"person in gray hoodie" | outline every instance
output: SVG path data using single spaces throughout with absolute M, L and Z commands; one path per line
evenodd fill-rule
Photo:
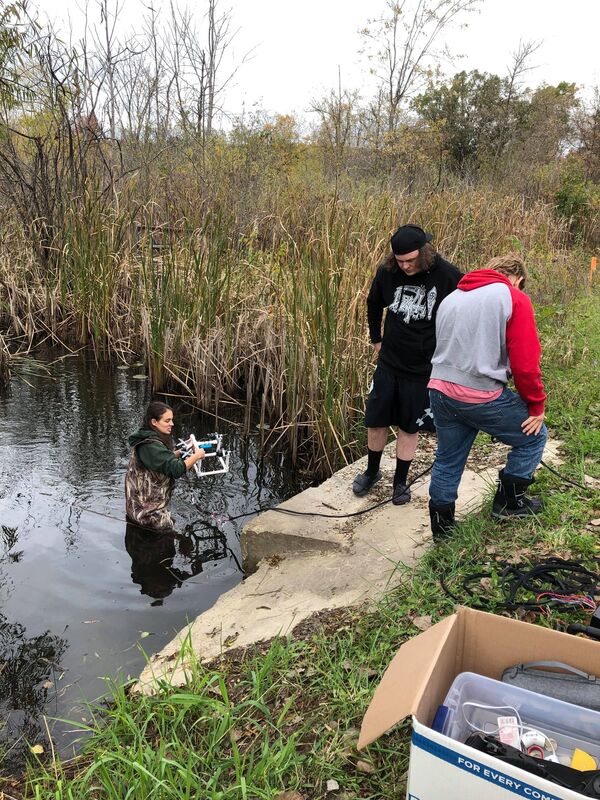
M 525 265 L 518 255 L 493 258 L 484 269 L 471 271 L 461 279 L 456 290 L 441 302 L 436 321 L 436 345 L 429 384 L 431 406 L 437 433 L 437 450 L 432 470 L 429 510 L 434 541 L 445 538 L 452 532 L 458 486 L 471 448 L 478 432 L 483 431 L 511 447 L 505 467 L 500 471 L 497 491 L 493 501 L 492 513 L 497 518 L 522 517 L 538 513 L 542 508 L 542 501 L 526 494 L 542 456 L 548 432 L 544 423 L 545 393 L 540 370 L 541 351 L 531 301 L 523 290 L 526 277 Z M 516 393 L 506 386 L 512 376 Z
M 206 455 L 204 449 L 194 447 L 194 452 L 183 460 L 181 451 L 175 450 L 171 434 L 174 426 L 172 409 L 164 403 L 156 401 L 151 403 L 146 410 L 141 428 L 129 437 L 129 444 L 133 447 L 125 478 L 126 515 L 128 520 L 142 527 L 159 531 L 174 530 L 174 521 L 167 508 L 172 496 L 175 480 L 181 477 Z

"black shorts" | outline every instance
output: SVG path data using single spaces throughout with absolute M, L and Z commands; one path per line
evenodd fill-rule
M 365 424 L 367 428 L 381 428 L 395 426 L 407 433 L 415 433 L 421 431 L 435 431 L 426 382 L 417 382 L 396 375 L 377 365 L 373 378 L 366 405 Z

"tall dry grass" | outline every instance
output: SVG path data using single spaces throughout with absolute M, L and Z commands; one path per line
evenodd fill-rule
M 4 338 L 0 333 L 0 390 L 8 386 L 10 379 L 10 354 Z
M 493 194 L 491 190 L 469 188 L 407 196 L 366 190 L 346 194 L 310 189 L 298 182 L 261 199 L 252 217 L 241 217 L 231 197 L 199 206 L 164 230 L 159 250 L 151 233 L 136 237 L 134 225 L 142 219 L 141 231 L 152 231 L 155 222 L 150 205 L 134 215 L 122 205 L 108 211 L 78 203 L 63 230 L 57 272 L 45 276 L 18 236 L 0 255 L 5 329 L 32 342 L 39 335 L 76 344 L 91 343 L 99 355 L 145 356 L 154 389 L 176 388 L 193 396 L 200 407 L 213 410 L 224 402 L 236 401 L 245 407 L 247 426 L 257 413 L 268 445 L 286 439 L 295 458 L 301 454 L 314 469 L 326 474 L 362 450 L 362 408 L 374 361 L 367 334 L 365 298 L 377 266 L 387 252 L 390 234 L 400 222 L 413 221 L 432 231 L 437 248 L 464 271 L 482 265 L 490 256 L 521 249 L 530 265 L 533 295 L 540 304 L 561 303 L 578 289 L 587 268 L 584 259 L 568 253 L 567 231 L 557 223 L 551 206 Z

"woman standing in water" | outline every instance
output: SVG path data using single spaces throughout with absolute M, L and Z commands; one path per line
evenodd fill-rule
M 172 495 L 175 479 L 181 477 L 206 455 L 203 449 L 194 447 L 194 452 L 185 459 L 181 459 L 181 451 L 175 450 L 171 433 L 174 425 L 172 408 L 162 402 L 156 401 L 151 403 L 146 410 L 141 428 L 129 437 L 129 443 L 133 448 L 125 478 L 126 513 L 128 520 L 141 526 L 159 531 L 172 530 L 174 526 L 174 521 L 167 508 Z

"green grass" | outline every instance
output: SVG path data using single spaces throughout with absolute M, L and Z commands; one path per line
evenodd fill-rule
M 454 603 L 441 588 L 440 575 L 464 603 L 487 603 L 493 610 L 500 598 L 498 561 L 527 561 L 552 554 L 578 559 L 593 568 L 598 536 L 585 525 L 600 514 L 600 493 L 592 486 L 580 489 L 562 483 L 559 478 L 542 469 L 534 488 L 546 499 L 546 512 L 538 519 L 497 524 L 485 509 L 466 518 L 450 543 L 428 551 L 414 569 L 399 565 L 402 584 L 373 610 L 344 610 L 320 616 L 296 638 L 277 639 L 267 645 L 231 653 L 210 669 L 193 661 L 188 685 L 180 691 L 163 686 L 157 697 L 130 697 L 124 687 L 112 687 L 114 702 L 108 710 L 94 709 L 92 735 L 81 758 L 73 763 L 34 763 L 18 789 L 27 798 L 66 800 L 83 798 L 145 800 L 152 798 L 273 799 L 283 792 L 295 790 L 304 799 L 328 797 L 327 781 L 334 780 L 341 786 L 336 798 L 397 798 L 403 796 L 410 732 L 406 722 L 361 753 L 356 752 L 357 731 L 376 684 L 399 644 L 419 632 L 412 620 L 430 616 L 433 623 L 453 611 Z M 552 431 L 563 439 L 565 460 L 560 472 L 579 484 L 600 474 L 600 441 L 594 415 L 600 403 L 600 383 L 596 379 L 600 348 L 600 304 L 595 296 L 578 301 L 557 318 L 550 315 L 543 324 L 545 382 L 549 391 L 548 420 Z M 548 615 L 531 611 L 517 616 L 549 627 L 586 619 L 583 612 L 551 610 Z M 477 583 L 472 598 L 465 596 L 461 581 L 467 572 L 491 572 L 491 578 Z

